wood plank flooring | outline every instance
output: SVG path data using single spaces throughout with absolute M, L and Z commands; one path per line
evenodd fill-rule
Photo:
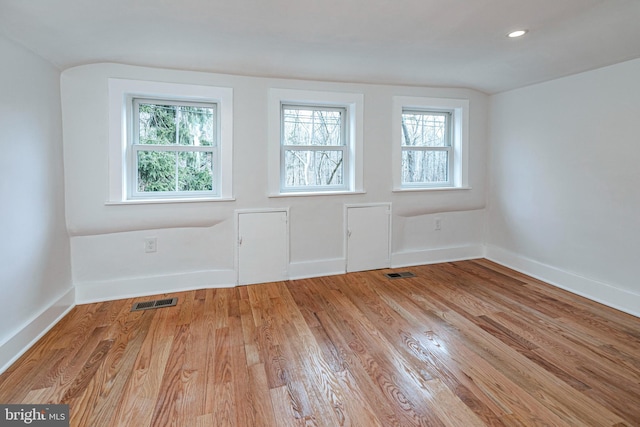
M 383 276 L 386 270 L 224 289 L 209 289 L 165 295 L 179 297 L 178 306 L 130 313 L 132 304 L 154 298 L 140 298 L 77 306 L 0 378 L 0 403 L 68 403 L 73 426 L 384 426 L 640 426 L 640 320 L 550 286 L 485 260 L 477 260 L 407 268 L 418 277 L 390 280 Z

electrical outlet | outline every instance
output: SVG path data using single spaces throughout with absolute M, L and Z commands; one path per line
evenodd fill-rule
M 145 239 L 144 244 L 146 254 L 147 253 L 153 253 L 157 251 L 157 238 L 155 237 L 150 237 Z
M 437 218 L 435 219 L 434 230 L 436 231 L 440 231 L 442 229 L 442 225 L 441 218 Z

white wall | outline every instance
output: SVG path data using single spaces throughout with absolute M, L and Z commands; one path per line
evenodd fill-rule
M 637 270 L 640 248 L 640 59 L 497 95 L 491 98 L 491 125 L 488 257 L 499 261 L 591 298 L 636 314 L 640 314 L 640 283 Z
M 234 209 L 290 207 L 290 233 L 291 277 L 297 277 L 344 272 L 343 233 L 343 204 L 348 203 L 393 202 L 394 264 L 403 265 L 482 255 L 485 204 L 487 96 L 472 90 L 350 84 L 258 78 L 144 68 L 111 64 L 95 64 L 68 69 L 62 73 L 62 106 L 64 129 L 67 222 L 71 236 L 74 280 L 79 301 L 92 301 L 122 296 L 198 287 L 231 285 L 235 283 L 234 259 L 235 247 Z M 107 81 L 109 77 L 232 87 L 234 94 L 234 201 L 220 202 L 114 206 L 107 205 L 107 146 L 108 142 Z M 271 87 L 298 89 L 355 92 L 365 94 L 364 173 L 365 195 L 267 198 L 267 120 L 268 92 Z M 470 190 L 424 192 L 401 194 L 391 192 L 391 109 L 393 95 L 470 98 Z M 148 236 L 158 237 L 158 253 L 144 253 L 143 240 Z M 442 217 L 443 231 L 433 232 L 434 216 Z
M 2 62 L 0 69 L 0 143 L 2 150 L 0 157 L 0 197 L 2 204 L 0 211 L 0 292 L 4 304 L 0 318 L 0 371 L 58 319 L 74 302 L 71 279 L 70 246 L 65 224 L 59 71 L 43 60 L 3 37 L 0 37 L 0 55 Z

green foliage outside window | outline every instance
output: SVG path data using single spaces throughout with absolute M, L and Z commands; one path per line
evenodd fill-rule
M 216 130 L 216 105 L 207 106 L 181 105 L 138 102 L 137 178 L 137 192 L 177 192 L 210 191 L 214 190 L 214 172 L 213 168 Z

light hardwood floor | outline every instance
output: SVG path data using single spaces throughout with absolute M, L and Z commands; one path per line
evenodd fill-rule
M 0 403 L 69 403 L 73 426 L 349 426 L 640 426 L 640 319 L 568 293 L 485 260 L 477 260 L 401 269 L 416 273 L 416 278 L 387 280 L 383 270 L 304 280 L 170 294 L 180 298 L 176 307 L 129 313 L 132 303 L 152 298 L 140 298 L 77 306 L 0 378 Z

